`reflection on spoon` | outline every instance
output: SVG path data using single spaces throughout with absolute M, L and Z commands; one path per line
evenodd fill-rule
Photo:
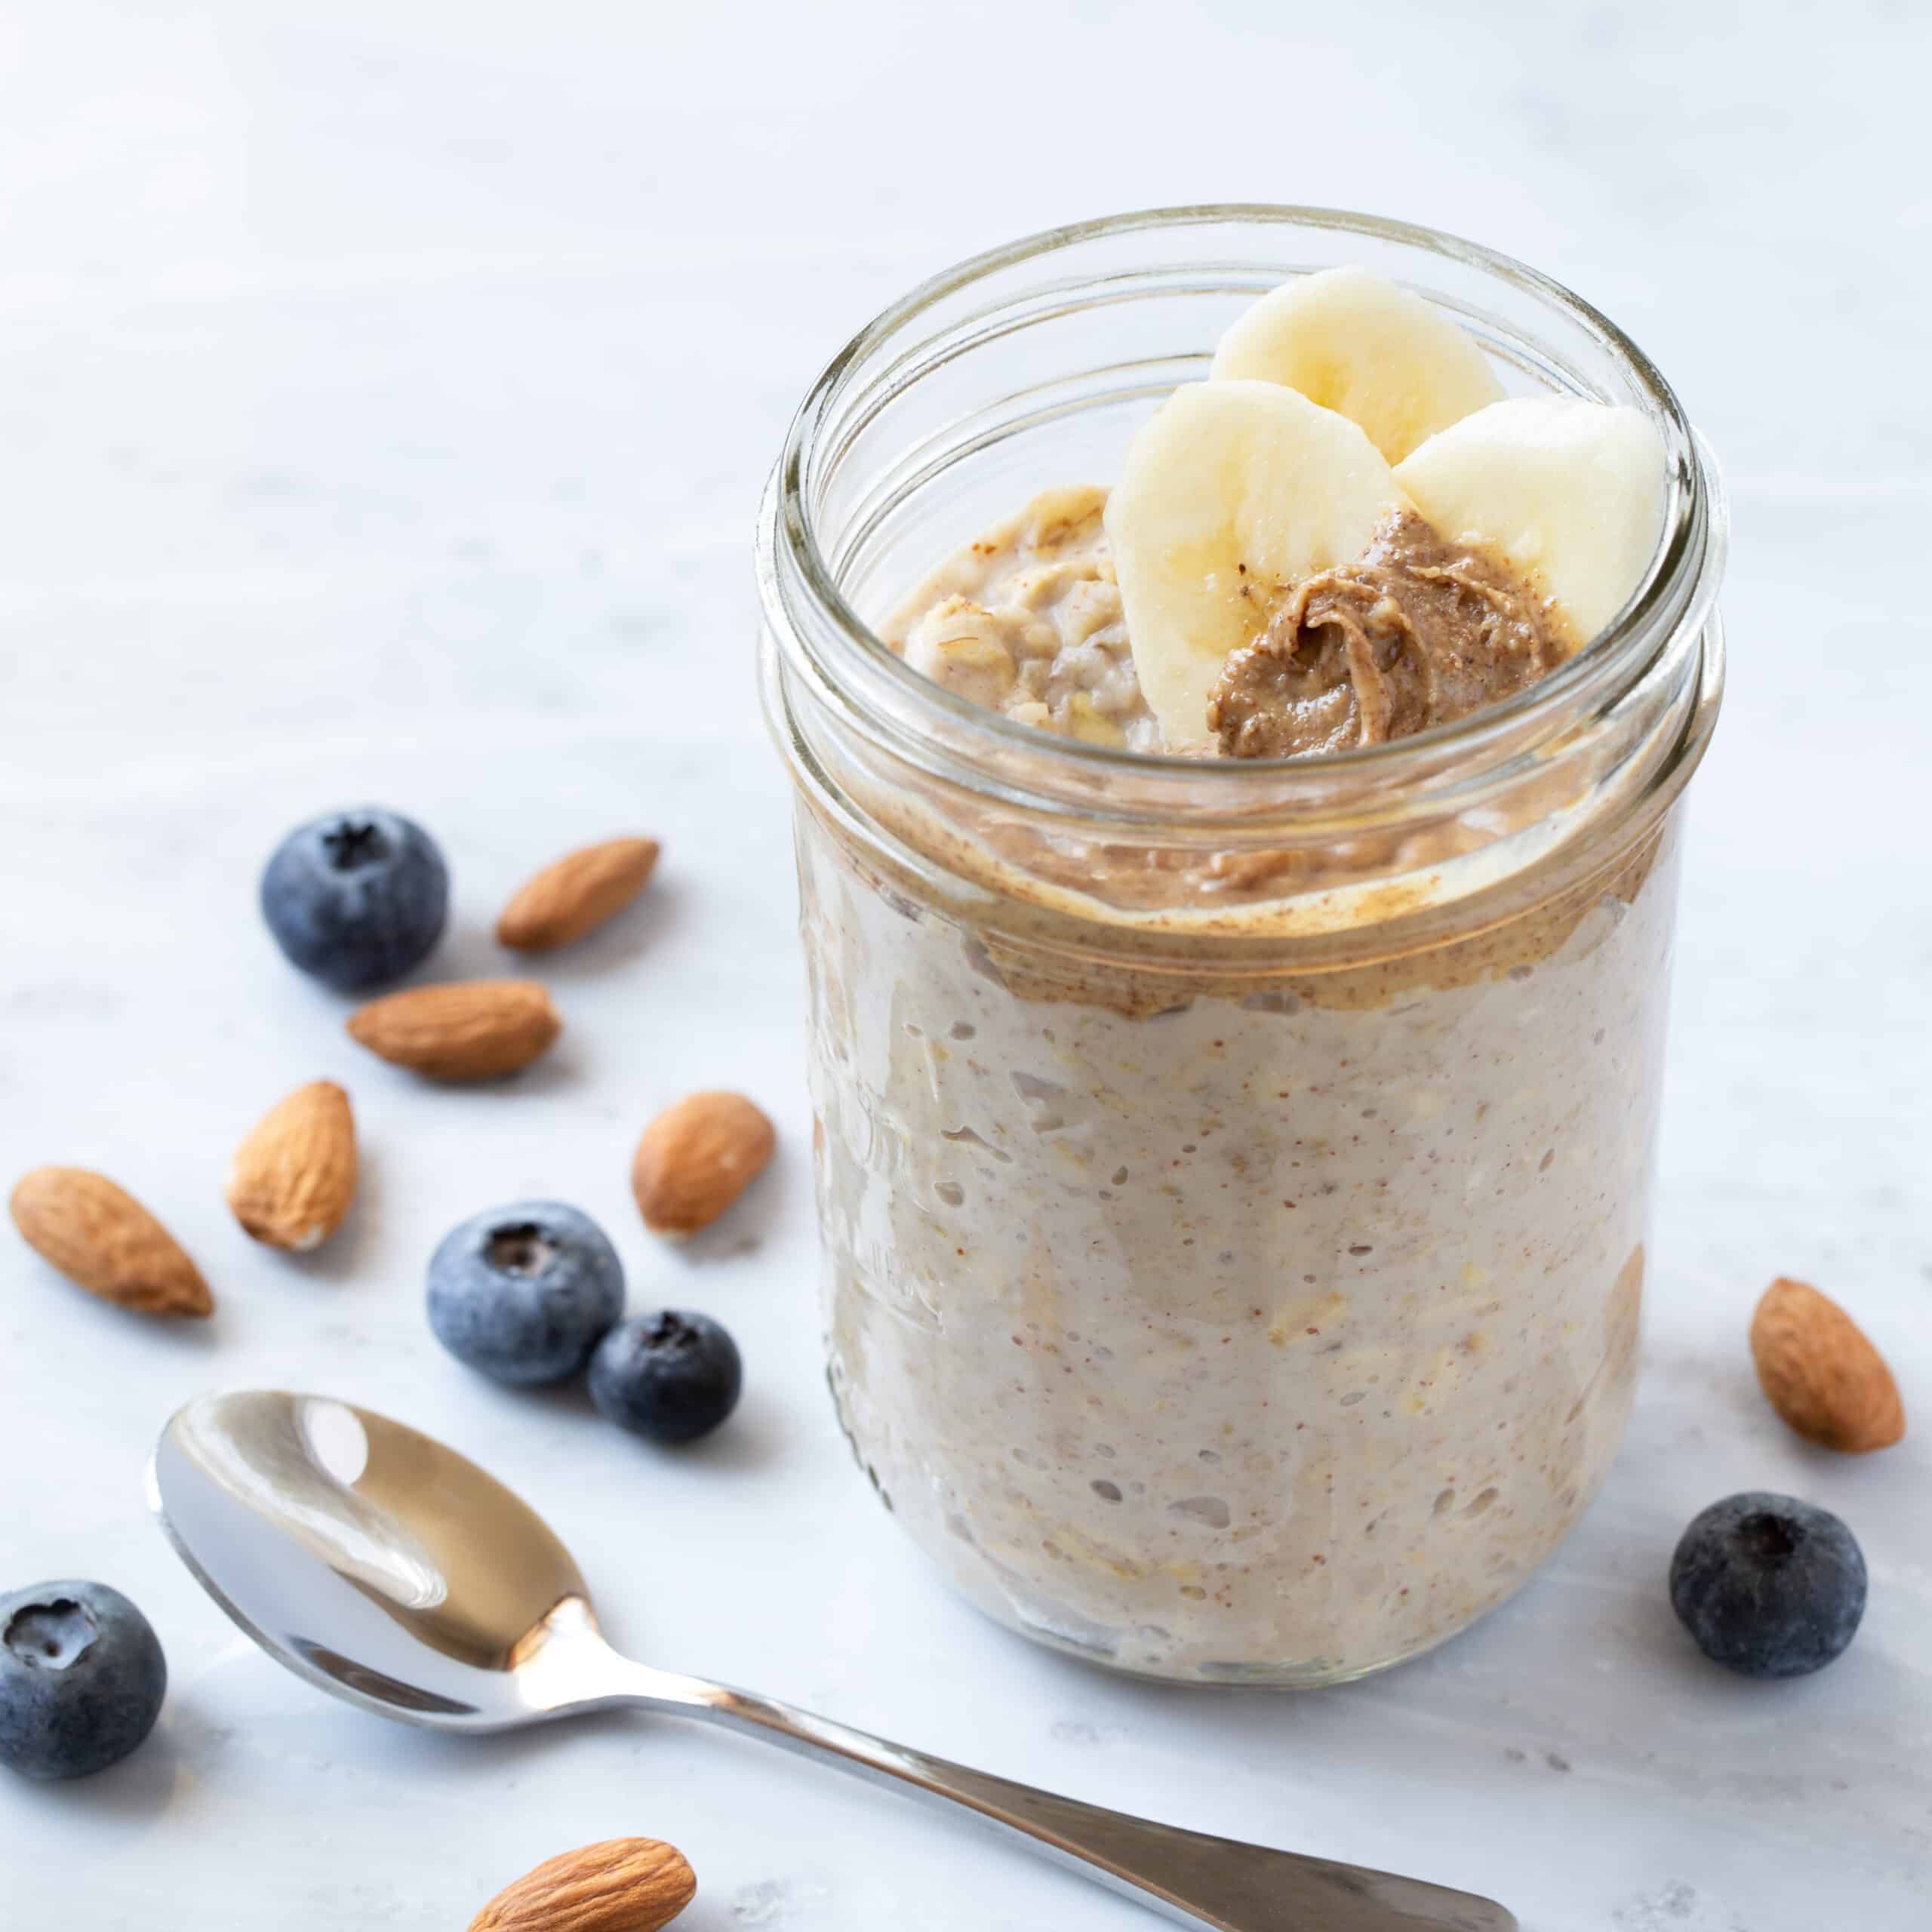
M 165 1441 L 211 1492 L 238 1505 L 395 1618 L 420 1642 L 451 1658 L 492 1670 L 504 1669 L 516 1641 L 562 1599 L 584 1593 L 577 1567 L 552 1533 L 509 1492 L 429 1438 L 373 1414 L 327 1398 L 289 1395 L 267 1401 L 248 1393 L 211 1395 L 187 1407 L 171 1423 Z
M 182 1447 L 211 1477 L 339 1572 L 365 1583 L 376 1594 L 411 1610 L 432 1607 L 447 1597 L 447 1585 L 433 1560 L 403 1519 L 374 1507 L 352 1487 L 368 1470 L 369 1441 L 355 1411 L 337 1402 L 300 1398 L 285 1410 L 256 1416 L 254 1429 L 240 1433 L 231 1426 L 238 1412 L 235 1398 L 217 1396 L 183 1415 L 179 1438 Z

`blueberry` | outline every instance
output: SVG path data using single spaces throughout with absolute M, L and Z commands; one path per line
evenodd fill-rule
M 448 869 L 435 841 L 415 823 L 381 808 L 370 807 L 324 815 L 289 832 L 270 858 L 260 881 L 262 912 L 275 940 L 291 962 L 340 992 L 360 992 L 397 979 L 419 964 L 432 949 L 445 928 L 448 891 Z
M 99 1583 L 61 1580 L 0 1596 L 0 1763 L 30 1778 L 53 1780 L 80 1777 L 103 1770 L 134 1751 L 152 1729 L 162 1704 L 168 1676 L 159 1641 L 143 1614 L 122 1594 Z
M 632 1318 L 614 1328 L 601 1340 L 591 1358 L 588 1384 L 592 1401 L 605 1417 L 630 1432 L 660 1443 L 683 1442 L 704 1435 L 724 1422 L 737 1404 L 742 1385 L 742 1361 L 731 1337 L 721 1325 L 700 1313 L 667 1310 Z
M 450 1232 L 438 1245 L 428 1267 L 427 1308 L 430 1324 L 439 1342 L 460 1361 L 498 1381 L 510 1384 L 537 1384 L 564 1380 L 581 1369 L 592 1347 L 623 1313 L 625 1275 L 617 1251 L 598 1224 L 577 1208 L 552 1201 L 519 1202 L 474 1216 Z
M 1676 1548 L 1669 1573 L 1671 1599 L 1676 1614 L 1708 1657 L 1743 1675 L 1783 1679 L 1813 1672 L 1836 1658 L 1851 1641 L 1864 1611 L 1867 1587 L 1866 1568 L 1858 1543 L 1844 1523 L 1829 1512 L 1788 1496 L 1746 1491 L 1712 1505 L 1693 1519 Z

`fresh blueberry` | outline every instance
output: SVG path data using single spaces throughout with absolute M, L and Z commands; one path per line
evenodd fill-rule
M 433 948 L 444 929 L 449 890 L 447 867 L 435 842 L 414 822 L 379 807 L 325 814 L 288 833 L 269 860 L 260 883 L 260 906 L 272 934 L 291 962 L 340 992 L 359 992 L 396 980 L 420 963 Z
M 601 1340 L 591 1358 L 588 1384 L 592 1401 L 603 1416 L 632 1432 L 660 1443 L 683 1442 L 704 1435 L 724 1422 L 737 1404 L 742 1385 L 742 1361 L 731 1337 L 721 1325 L 700 1313 L 667 1310 L 632 1318 L 614 1327 Z
M 625 1281 L 621 1261 L 601 1228 L 580 1211 L 557 1201 L 520 1202 L 473 1217 L 453 1229 L 439 1244 L 429 1266 L 427 1303 L 429 1322 L 439 1342 L 460 1361 L 501 1383 L 525 1385 L 558 1381 L 579 1371 L 594 1346 L 622 1314 Z
M 0 1763 L 29 1777 L 45 1780 L 81 1777 L 102 1770 L 128 1755 L 146 1738 L 162 1708 L 168 1678 L 165 1657 L 154 1631 L 140 1611 L 122 1594 L 100 1583 L 60 1580 L 0 1596 Z
M 1677 1616 L 1709 1657 L 1744 1676 L 1784 1679 L 1812 1672 L 1835 1659 L 1854 1638 L 1866 1605 L 1868 1577 L 1860 1546 L 1846 1524 L 1831 1513 L 1786 1495 L 1746 1491 L 1712 1505 L 1693 1519 L 1675 1549 L 1669 1572 L 1670 1597 Z

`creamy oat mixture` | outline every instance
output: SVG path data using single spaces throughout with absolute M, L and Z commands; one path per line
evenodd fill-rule
M 970 922 L 879 885 L 814 818 L 801 838 L 833 1383 L 854 1446 L 901 1521 L 965 1592 L 1004 1621 L 1129 1669 L 1174 1677 L 1320 1681 L 1376 1668 L 1447 1637 L 1519 1585 L 1577 1521 L 1609 1465 L 1632 1401 L 1672 895 L 1669 857 L 1651 851 L 1571 906 L 1528 914 L 1471 959 L 1401 960 L 1145 1010 L 1131 970 L 1033 984 L 1023 949 L 992 955 Z
M 1004 712 L 1019 721 L 1089 742 L 1152 752 L 1164 749 L 1161 734 L 1140 691 L 1102 518 L 1107 493 L 1098 488 L 1065 488 L 1040 494 L 1023 512 L 949 559 L 921 585 L 888 629 L 888 641 L 915 670 L 975 703 Z

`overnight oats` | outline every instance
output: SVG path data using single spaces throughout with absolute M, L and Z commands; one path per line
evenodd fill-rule
M 1242 210 L 1127 218 L 1008 249 L 929 285 L 859 338 L 808 401 L 768 501 L 762 553 L 768 699 L 795 772 L 832 1386 L 857 1457 L 906 1529 L 974 1602 L 1023 1632 L 1127 1670 L 1201 1681 L 1318 1683 L 1395 1663 L 1453 1634 L 1518 1586 L 1577 1521 L 1616 1453 L 1636 1374 L 1681 792 L 1713 724 L 1722 675 L 1713 600 L 1723 537 L 1715 481 L 1663 380 L 1607 322 L 1528 270 L 1427 232 L 1312 211 Z

